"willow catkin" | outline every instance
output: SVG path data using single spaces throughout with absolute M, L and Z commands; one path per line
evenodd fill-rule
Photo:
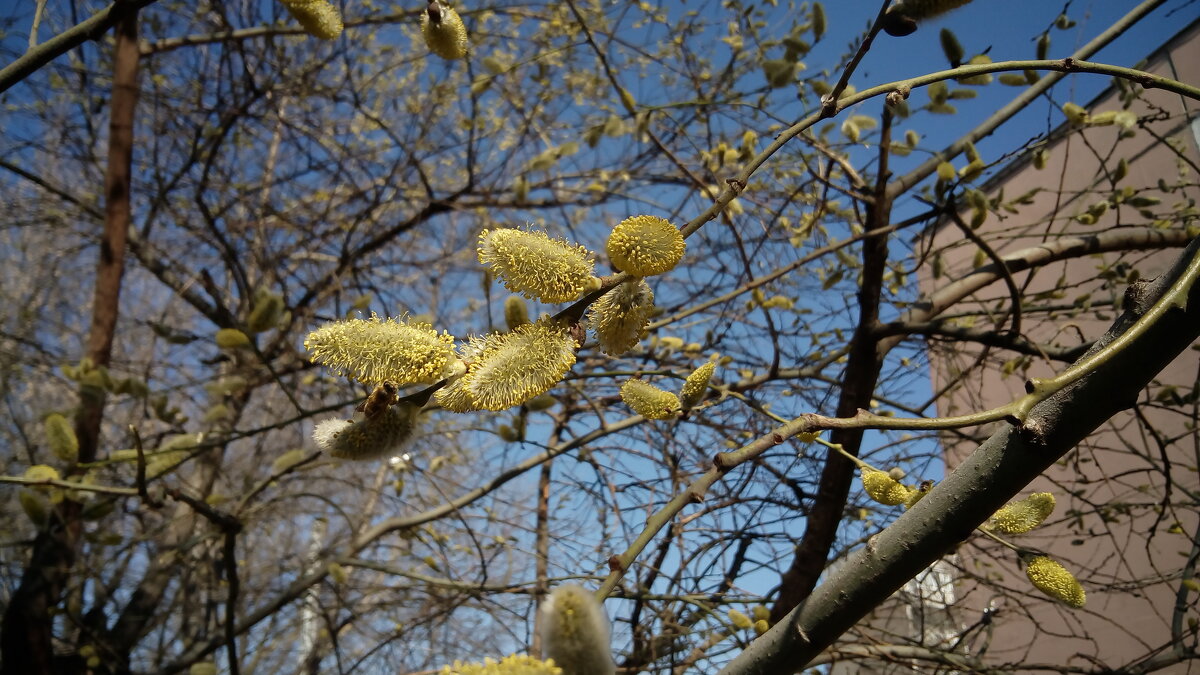
M 401 401 L 380 414 L 357 421 L 334 419 L 325 420 L 317 424 L 313 433 L 313 437 L 318 446 L 335 458 L 357 461 L 363 461 L 396 455 L 413 436 L 421 406 L 405 401 Z
M 552 238 L 540 231 L 504 228 L 492 230 L 485 229 L 479 234 L 478 259 L 481 264 L 490 268 L 505 287 L 528 298 L 550 303 L 568 302 L 575 299 L 586 289 L 598 285 L 593 276 L 594 263 L 591 254 L 585 247 Z
M 888 473 L 871 469 L 863 468 L 861 474 L 864 490 L 873 500 L 881 504 L 893 506 L 905 503 L 909 498 L 911 490 L 894 479 Z
M 911 34 L 917 29 L 918 22 L 930 19 L 970 3 L 971 0 L 900 0 L 889 7 L 884 16 L 883 29 L 890 35 L 899 37 Z
M 1032 494 L 1021 500 L 1010 503 L 998 510 L 991 518 L 988 524 L 995 531 L 1006 534 L 1021 534 L 1026 533 L 1041 525 L 1043 521 L 1051 515 L 1055 507 L 1055 499 L 1052 493 L 1043 492 Z
M 393 319 L 381 319 L 374 315 L 369 319 L 353 319 L 328 323 L 309 334 L 304 343 L 312 361 L 332 368 L 365 383 L 393 382 L 398 385 L 435 383 L 450 376 L 456 364 L 453 347 L 454 337 L 444 332 L 439 335 L 430 324 Z
M 542 656 L 551 659 L 568 675 L 614 675 L 616 666 L 611 655 L 609 623 L 602 604 L 588 591 L 579 585 L 569 584 L 558 587 L 551 592 L 539 609 L 539 630 L 542 643 Z
M 640 215 L 625 219 L 614 228 L 607 242 L 606 250 L 612 264 L 617 270 L 641 277 L 661 274 L 671 270 L 679 263 L 686 249 L 685 243 L 679 230 L 667 220 L 656 216 Z
M 661 389 L 640 379 L 631 379 L 621 387 L 620 394 L 623 401 L 636 413 L 648 419 L 660 420 L 669 418 L 675 415 L 681 408 L 680 401 L 676 395 Z
M 687 377 L 680 391 L 680 400 L 683 408 L 692 408 L 703 400 L 707 392 L 709 382 L 715 370 L 716 364 L 711 361 L 700 366 Z
M 466 28 L 460 16 L 452 7 L 437 0 L 432 0 L 421 16 L 421 28 L 423 37 L 430 51 L 446 60 L 457 60 L 466 56 L 469 44 Z
M 1036 556 L 1029 560 L 1025 571 L 1027 576 L 1034 586 L 1047 595 L 1064 603 L 1073 608 L 1082 608 L 1086 602 L 1086 593 L 1076 578 L 1058 562 L 1046 556 Z
M 589 322 L 593 329 L 599 348 L 603 353 L 613 356 L 618 356 L 632 349 L 639 341 L 648 324 L 654 309 L 654 294 L 643 278 L 624 282 L 595 301 L 589 308 Z

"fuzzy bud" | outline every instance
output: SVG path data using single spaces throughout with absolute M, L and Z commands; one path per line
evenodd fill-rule
M 589 309 L 589 322 L 593 327 L 597 341 L 602 352 L 612 356 L 618 356 L 626 352 L 637 344 L 650 320 L 650 316 L 654 309 L 653 301 L 654 295 L 648 284 L 642 279 L 626 281 L 604 295 L 593 303 Z
M 525 302 L 521 297 L 513 295 L 506 298 L 504 305 L 504 313 L 507 326 L 509 330 L 513 330 L 518 326 L 530 323 L 527 307 Z
M 68 420 L 61 414 L 55 413 L 48 416 L 44 422 L 45 433 L 52 453 L 61 461 L 70 464 L 74 464 L 78 458 L 79 443 L 73 428 Z
M 285 309 L 285 304 L 282 296 L 271 293 L 260 293 L 247 319 L 247 328 L 254 333 L 258 333 L 268 330 L 276 325 L 282 317 Z
M 1074 608 L 1080 608 L 1084 606 L 1086 601 L 1086 593 L 1075 577 L 1058 562 L 1046 556 L 1036 556 L 1029 560 L 1025 572 L 1033 585 L 1047 595 L 1058 600 Z
M 612 264 L 618 270 L 637 276 L 650 276 L 664 273 L 674 268 L 681 260 L 686 247 L 680 231 L 667 220 L 655 216 L 641 215 L 625 219 L 615 227 L 608 240 L 606 250 Z
M 1055 499 L 1052 493 L 1034 493 L 1024 499 L 1010 503 L 1000 509 L 991 517 L 990 525 L 993 530 L 1006 534 L 1020 534 L 1029 532 L 1040 525 L 1053 511 L 1055 507 Z
M 728 613 L 728 617 L 731 623 L 738 629 L 748 629 L 752 627 L 754 622 L 745 614 L 737 610 L 730 610 Z
M 620 392 L 621 398 L 634 412 L 647 418 L 657 420 L 670 418 L 680 410 L 680 401 L 675 394 L 665 391 L 640 379 L 631 379 L 622 386 Z
M 381 319 L 374 315 L 369 320 L 353 319 L 328 323 L 307 335 L 304 346 L 311 354 L 311 360 L 345 373 L 362 382 L 374 383 L 391 381 L 399 385 L 434 383 L 449 376 L 454 366 L 453 337 L 444 332 L 440 335 L 428 324 L 392 319 Z
M 543 656 L 550 659 L 571 675 L 612 675 L 616 669 L 611 655 L 609 625 L 603 606 L 592 594 L 579 585 L 570 584 L 560 586 L 550 593 L 539 609 L 539 619 Z
M 499 280 L 512 292 L 549 303 L 567 302 L 575 299 L 592 284 L 594 263 L 591 254 L 585 247 L 554 239 L 539 231 L 507 229 L 482 230 L 479 237 L 478 261 L 492 270 Z
M 522 325 L 507 333 L 493 333 L 481 338 L 475 337 L 462 349 L 462 360 L 469 364 L 465 374 L 437 392 L 437 402 L 448 410 L 459 412 L 482 409 L 498 411 L 520 404 L 544 393 L 560 381 L 575 363 L 576 342 L 568 327 L 547 316 L 535 323 Z
M 900 0 L 887 9 L 882 26 L 886 32 L 893 36 L 904 36 L 910 34 L 916 30 L 918 21 L 930 19 L 967 4 L 972 0 Z
M 468 37 L 466 29 L 460 16 L 454 9 L 443 3 L 433 0 L 421 17 L 421 28 L 424 39 L 431 52 L 445 59 L 456 60 L 466 56 L 468 48 Z
M 457 661 L 451 666 L 444 666 L 438 675 L 563 675 L 563 670 L 555 665 L 552 660 L 543 661 L 529 656 L 515 654 L 506 657 L 498 662 L 490 658 L 481 663 L 465 663 Z
M 283 2 L 284 6 L 309 35 L 326 40 L 333 40 L 341 34 L 344 28 L 342 18 L 337 7 L 325 0 L 295 0 Z
M 691 408 L 703 400 L 707 392 L 709 382 L 716 366 L 715 362 L 710 361 L 699 367 L 687 377 L 680 393 L 680 399 L 684 408 Z
M 46 481 L 59 480 L 61 477 L 57 469 L 48 465 L 40 464 L 29 467 L 23 474 L 24 479 L 32 481 Z M 37 486 L 35 489 L 46 491 L 54 489 L 49 486 Z
M 318 446 L 335 458 L 358 461 L 375 459 L 396 454 L 412 436 L 416 427 L 420 406 L 402 400 L 378 415 L 357 421 L 330 419 L 317 423 L 312 436 Z
M 215 338 L 216 344 L 222 349 L 235 349 L 249 346 L 251 343 L 249 337 L 240 330 L 232 328 L 225 328 L 217 331 Z
M 863 468 L 861 474 L 864 490 L 873 500 L 881 504 L 892 506 L 905 503 L 909 497 L 911 490 L 898 482 L 885 472 Z

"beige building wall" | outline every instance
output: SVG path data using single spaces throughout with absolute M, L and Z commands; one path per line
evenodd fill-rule
M 986 621 L 960 645 L 963 652 L 1024 673 L 1055 664 L 1094 672 L 1108 667 L 1120 672 L 1139 663 L 1166 664 L 1158 673 L 1200 672 L 1200 661 L 1174 663 L 1164 651 L 1171 643 L 1173 630 L 1189 634 L 1187 617 L 1196 617 L 1196 592 L 1186 594 L 1183 612 L 1176 616 L 1176 599 L 1200 520 L 1199 440 L 1195 432 L 1196 407 L 1189 396 L 1197 387 L 1200 359 L 1194 350 L 1180 356 L 1157 380 L 1161 384 L 1139 400 L 1138 411 L 1120 414 L 1028 488 L 1028 492 L 1053 492 L 1059 505 L 1047 525 L 1011 541 L 1049 554 L 1077 574 L 1089 596 L 1085 609 L 1074 610 L 1047 600 L 1028 583 L 1011 550 L 978 536 L 960 547 L 961 577 L 956 589 L 960 626 Z M 1167 92 L 1148 90 L 1128 108 L 1140 118 L 1130 138 L 1120 138 L 1121 125 L 1058 129 L 1044 147 L 1049 153 L 1041 169 L 1026 157 L 989 182 L 985 194 L 1007 200 L 1033 193 L 1017 213 L 990 217 L 977 232 L 1002 255 L 1058 239 L 1149 227 L 1184 228 L 1178 213 L 1200 202 L 1200 117 L 1197 103 Z M 1090 255 L 1013 276 L 1028 301 L 1021 318 L 1021 335 L 1066 356 L 1102 334 L 1117 314 L 1130 282 L 1156 276 L 1179 255 L 1176 250 Z M 1001 350 L 933 342 L 930 351 L 933 386 L 939 392 L 939 416 L 997 407 L 1023 394 L 1026 378 L 1052 375 L 1067 362 Z M 1200 23 L 1194 23 L 1152 55 L 1144 69 L 1186 82 L 1200 83 Z M 941 251 L 946 277 L 922 280 L 929 290 L 972 269 L 978 249 L 951 224 L 935 232 L 932 250 Z M 978 294 L 980 315 L 958 319 L 958 325 L 1001 331 L 1011 323 L 1010 302 L 1005 284 L 995 284 Z M 949 468 L 974 448 L 974 440 L 948 435 L 943 442 Z M 1111 89 L 1086 106 L 1091 114 L 1124 110 L 1120 89 Z M 1128 185 L 1138 189 L 1136 200 L 1102 202 Z M 992 430 L 980 429 L 970 435 L 983 438 Z
M 1009 672 L 1118 672 L 1140 665 L 1154 666 L 1153 673 L 1200 673 L 1200 661 L 1178 660 L 1168 652 L 1173 635 L 1186 634 L 1185 645 L 1197 644 L 1187 620 L 1197 618 L 1197 592 L 1179 592 L 1200 526 L 1200 439 L 1195 430 L 1200 382 L 1200 354 L 1193 349 L 1177 359 L 1139 401 L 1138 410 L 1118 415 L 1026 490 L 1054 493 L 1058 507 L 1048 523 L 1029 534 L 1010 537 L 1013 543 L 1049 554 L 1077 574 L 1089 597 L 1086 607 L 1077 611 L 1049 600 L 1029 584 L 1014 552 L 982 536 L 972 537 L 941 565 L 955 569 L 950 588 L 930 601 L 906 587 L 857 628 L 861 643 L 891 655 L 874 663 L 857 658 L 833 665 L 834 673 L 972 672 L 982 664 Z M 992 213 L 976 232 L 1002 256 L 1062 239 L 1154 227 L 1178 230 L 1200 201 L 1200 105 L 1177 95 L 1150 89 L 1128 107 L 1140 120 L 1126 139 L 1121 126 L 1058 127 L 1045 142 L 1045 166 L 1035 166 L 1031 151 L 990 180 L 983 192 L 1008 203 L 1026 194 L 1016 213 Z M 1023 394 L 1026 378 L 1050 375 L 1062 369 L 1109 327 L 1131 282 L 1156 276 L 1178 256 L 1179 248 L 1159 251 L 1088 255 L 1013 276 L 1023 296 L 1021 336 L 1046 348 L 1041 356 L 931 336 L 928 353 L 939 416 L 959 414 L 1000 406 Z M 919 280 L 925 295 L 970 271 L 980 260 L 979 248 L 948 222 L 925 241 L 942 274 Z M 953 327 L 1004 334 L 1011 325 L 1012 304 L 1006 284 L 996 283 L 978 293 L 970 303 L 941 318 Z M 1197 20 L 1151 55 L 1143 69 L 1186 82 L 1200 84 L 1200 24 Z M 943 437 L 949 470 L 994 429 L 982 428 Z M 1124 110 L 1121 90 L 1113 87 L 1085 106 L 1091 114 Z M 1127 186 L 1135 187 L 1140 200 L 1107 199 Z M 967 661 L 938 660 L 932 655 L 949 650 Z M 925 658 L 907 647 L 931 647 Z

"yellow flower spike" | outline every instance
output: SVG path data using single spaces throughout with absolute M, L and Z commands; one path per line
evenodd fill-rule
M 424 39 L 431 52 L 447 60 L 457 60 L 466 56 L 468 49 L 468 37 L 466 29 L 460 16 L 453 8 L 436 0 L 432 0 L 421 16 L 421 28 Z
M 469 364 L 465 375 L 437 392 L 436 399 L 440 405 L 453 412 L 466 412 L 479 409 L 498 411 L 517 405 L 543 394 L 559 382 L 575 363 L 577 344 L 568 327 L 546 316 L 534 323 L 522 325 L 510 332 L 472 338 L 462 351 L 462 359 Z
M 528 656 L 515 654 L 506 657 L 498 662 L 489 658 L 481 663 L 463 663 L 457 660 L 453 666 L 444 666 L 438 675 L 563 675 L 563 670 L 555 665 L 553 660 L 541 660 Z
M 449 376 L 455 365 L 452 336 L 444 332 L 440 335 L 429 324 L 395 319 L 381 319 L 373 314 L 371 319 L 353 319 L 328 323 L 309 334 L 304 343 L 312 361 L 329 367 L 365 383 L 393 382 L 398 385 L 435 383 Z
M 542 655 L 571 675 L 612 675 L 616 670 L 611 654 L 609 623 L 602 604 L 593 594 L 579 585 L 570 584 L 556 587 L 539 607 Z
M 314 439 L 318 446 L 335 458 L 357 461 L 376 459 L 396 454 L 411 438 L 416 427 L 420 406 L 412 403 L 401 401 L 378 415 L 357 421 L 330 419 L 318 423 L 313 432 Z
M 650 419 L 659 420 L 673 417 L 681 408 L 679 398 L 674 394 L 663 390 L 640 379 L 631 379 L 621 387 L 620 394 L 623 401 L 636 413 Z
M 648 284 L 642 279 L 628 281 L 611 290 L 593 303 L 589 309 L 589 322 L 593 327 L 597 341 L 602 352 L 612 356 L 618 356 L 633 348 L 638 343 L 654 309 L 654 295 Z
M 1064 603 L 1074 608 L 1082 608 L 1086 601 L 1086 593 L 1075 577 L 1058 562 L 1046 556 L 1035 556 L 1029 560 L 1025 571 L 1027 576 L 1035 587 L 1047 595 Z
M 910 489 L 898 482 L 885 472 L 863 468 L 861 473 L 864 489 L 873 500 L 881 504 L 892 506 L 905 503 L 910 495 Z
M 689 409 L 702 401 L 707 393 L 708 385 L 716 366 L 715 362 L 710 361 L 699 367 L 687 377 L 680 393 L 681 404 L 685 409 Z
M 608 240 L 606 250 L 612 264 L 618 270 L 637 276 L 650 276 L 664 273 L 674 268 L 681 260 L 686 247 L 680 231 L 667 220 L 655 216 L 641 215 L 625 219 L 615 227 Z
M 295 0 L 283 2 L 284 6 L 291 16 L 296 19 L 308 34 L 324 40 L 332 40 L 338 37 L 343 31 L 344 27 L 341 15 L 337 7 L 325 0 Z
M 1034 493 L 1024 499 L 1007 504 L 996 512 L 991 518 L 989 522 L 991 529 L 1004 534 L 1022 534 L 1030 531 L 1037 527 L 1047 518 L 1051 515 L 1055 507 L 1055 499 L 1052 493 Z
M 575 299 L 586 289 L 592 286 L 594 262 L 592 254 L 585 247 L 552 238 L 539 230 L 504 229 L 484 230 L 479 235 L 478 258 L 480 263 L 492 269 L 499 280 L 512 292 L 549 303 L 567 302 Z

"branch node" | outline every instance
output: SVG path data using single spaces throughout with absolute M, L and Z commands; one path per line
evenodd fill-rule
M 1030 418 L 1018 427 L 1018 432 L 1022 440 L 1028 444 L 1044 447 L 1046 444 L 1046 430 L 1044 425 L 1038 418 Z
M 614 554 L 608 559 L 607 564 L 611 572 L 615 572 L 624 573 L 625 567 L 622 563 L 620 557 Z
M 732 468 L 736 463 L 730 458 L 729 453 L 720 452 L 715 455 L 712 461 L 715 468 L 722 473 L 726 472 Z

